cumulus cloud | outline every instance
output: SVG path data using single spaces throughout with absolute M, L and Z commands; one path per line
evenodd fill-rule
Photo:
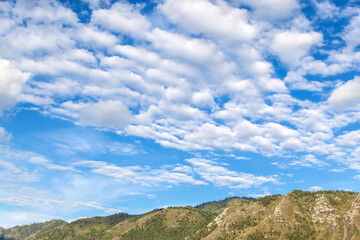
M 62 23 L 70 25 L 76 24 L 78 21 L 77 15 L 70 9 L 63 6 L 59 3 L 55 1 L 41 0 L 34 3 L 26 1 L 17 1 L 12 11 L 18 16 L 29 19 L 33 23 L 39 24 L 40 23 Z M 27 10 L 32 9 L 32 12 Z
M 296 66 L 301 58 L 307 55 L 310 49 L 313 45 L 318 44 L 322 41 L 322 34 L 317 32 L 305 32 L 289 31 L 280 32 L 275 34 L 274 38 L 271 45 L 272 50 L 279 56 L 280 60 L 287 64 L 291 66 Z
M 156 28 L 149 34 L 148 38 L 151 40 L 154 47 L 161 50 L 169 56 L 172 57 L 179 57 L 191 62 L 194 61 L 196 62 L 211 61 L 219 57 L 214 43 L 205 39 L 189 38 L 183 35 L 179 34 L 172 33 Z
M 250 1 L 246 0 L 222 1 L 186 1 L 171 0 L 161 1 L 150 14 L 143 9 L 144 5 L 96 0 L 88 0 L 92 11 L 89 22 L 80 22 L 75 13 L 56 1 L 2 3 L 0 56 L 9 60 L 0 60 L 0 112 L 9 109 L 16 101 L 34 105 L 41 111 L 49 115 L 67 119 L 81 125 L 110 128 L 121 134 L 137 136 L 152 139 L 163 146 L 190 151 L 202 149 L 215 150 L 219 149 L 256 152 L 267 156 L 292 154 L 307 155 L 328 154 L 332 156 L 342 148 L 341 141 L 333 138 L 335 130 L 355 122 L 359 115 L 354 111 L 344 111 L 337 115 L 329 105 L 338 110 L 351 110 L 358 102 L 357 78 L 336 86 L 335 75 L 358 68 L 360 56 L 357 50 L 358 14 L 356 9 L 348 9 L 340 15 L 349 19 L 349 24 L 330 44 L 322 29 L 315 28 L 318 18 L 309 20 L 300 11 L 301 5 L 295 0 Z M 328 1 L 313 1 L 315 7 L 324 17 L 337 14 L 333 4 Z M 117 151 L 122 155 L 126 151 L 133 152 L 133 146 L 120 145 L 107 148 L 96 148 L 100 151 Z M 294 90 L 314 91 L 303 99 L 298 97 Z M 283 69 L 273 58 L 275 53 L 288 69 Z M 312 48 L 322 55 L 321 59 L 312 54 Z M 29 81 L 29 75 L 22 72 L 31 72 L 35 77 Z M 331 79 L 324 82 L 323 77 Z
M 149 29 L 151 24 L 139 11 L 139 10 L 134 7 L 135 5 L 120 2 L 113 4 L 110 9 L 98 9 L 93 11 L 91 19 L 92 23 L 104 29 L 114 32 L 137 37 L 144 36 Z
M 219 40 L 228 40 L 247 41 L 255 37 L 258 31 L 258 27 L 250 23 L 247 10 L 234 8 L 230 7 L 225 1 L 217 1 L 217 5 L 211 2 L 206 0 L 190 1 L 192 0 L 167 0 L 161 5 L 159 7 L 169 20 L 178 25 L 185 30 L 193 33 L 200 34 L 200 33 Z
M 113 46 L 117 43 L 118 39 L 113 35 L 107 32 L 99 30 L 95 28 L 89 27 L 85 27 L 80 30 L 79 39 L 86 44 L 89 44 L 90 46 L 101 47 L 109 47 Z
M 34 1 L 0 1 L 0 102 L 0 114 L 10 108 L 17 102 L 42 113 L 47 117 L 65 119 L 82 126 L 93 126 L 94 135 L 73 133 L 73 129 L 40 137 L 67 157 L 108 154 L 117 159 L 134 159 L 133 155 L 144 153 L 141 148 L 141 138 L 147 138 L 163 147 L 180 149 L 197 157 L 161 166 L 129 165 L 123 162 L 91 161 L 76 159 L 70 163 L 61 163 L 49 156 L 12 151 L 3 148 L 11 134 L 0 127 L 0 179 L 12 184 L 41 181 L 50 172 L 67 182 L 55 184 L 64 199 L 39 191 L 40 198 L 29 198 L 32 189 L 15 188 L 14 192 L 0 197 L 2 202 L 19 205 L 23 202 L 28 206 L 68 206 L 105 211 L 113 211 L 103 205 L 105 196 L 113 199 L 138 192 L 140 196 L 154 196 L 146 191 L 151 189 L 184 185 L 197 187 L 211 185 L 216 187 L 237 189 L 256 188 L 278 183 L 278 175 L 263 176 L 246 170 L 252 163 L 252 156 L 277 157 L 275 165 L 281 168 L 308 167 L 322 169 L 360 169 L 360 133 L 354 128 L 360 118 L 359 105 L 360 79 L 354 76 L 360 68 L 359 35 L 359 8 L 345 4 L 342 10 L 329 0 L 315 0 L 308 4 L 294 0 L 197 0 L 175 0 L 153 1 L 150 5 L 131 3 L 127 1 L 85 0 L 91 9 L 85 20 L 59 1 L 48 0 Z M 113 136 L 126 141 L 118 142 L 96 138 L 104 128 L 122 136 Z M 248 159 L 243 170 L 236 170 L 231 166 L 235 160 Z M 323 28 L 322 23 L 337 22 L 342 23 L 331 28 Z M 304 7 L 314 7 L 314 15 L 304 14 Z M 131 136 L 136 136 L 140 143 L 126 142 Z M 93 194 L 108 193 L 110 187 L 118 191 L 112 194 Z M 15 195 L 17 189 L 23 195 Z
M 340 12 L 340 9 L 335 5 L 328 0 L 323 0 L 319 1 L 315 1 L 314 3 L 316 8 L 317 14 L 319 18 L 327 19 L 337 17 Z
M 359 36 L 360 38 L 360 15 L 358 14 L 356 14 L 356 15 L 352 17 L 348 26 L 347 25 L 344 31 L 343 37 L 347 44 L 347 47 L 351 50 L 357 47 L 360 43 Z
M 16 68 L 9 60 L 0 59 L 0 70 L 1 74 L 0 79 L 0 115 L 6 110 L 12 107 L 15 103 L 16 98 L 21 92 L 30 76 L 30 73 L 24 73 Z
M 122 128 L 128 125 L 132 120 L 131 112 L 129 111 L 127 107 L 122 104 L 122 102 L 118 101 L 108 100 L 110 101 L 100 101 L 96 103 L 90 103 L 85 105 L 81 110 L 79 120 L 79 124 L 84 125 L 97 126 L 101 126 L 113 128 Z
M 341 85 L 334 89 L 329 98 L 328 97 L 328 102 L 336 109 L 341 110 L 339 109 L 344 109 L 355 106 L 356 104 L 360 102 L 360 78 L 356 77 L 352 80 L 350 80 Z

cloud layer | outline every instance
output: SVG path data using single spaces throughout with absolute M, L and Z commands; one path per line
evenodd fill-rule
M 32 183 L 40 180 L 34 166 L 51 171 L 69 172 L 74 176 L 80 172 L 122 183 L 127 182 L 142 187 L 150 183 L 156 186 L 212 186 L 231 189 L 255 188 L 280 183 L 280 174 L 262 174 L 233 169 L 214 156 L 220 152 L 228 156 L 257 154 L 265 159 L 278 158 L 268 163 L 283 169 L 310 168 L 333 171 L 360 170 L 360 139 L 359 131 L 360 105 L 359 50 L 360 8 L 352 1 L 341 7 L 328 0 L 305 3 L 295 0 L 250 1 L 246 0 L 218 1 L 202 0 L 160 0 L 151 4 L 122 1 L 115 2 L 98 0 L 79 1 L 79 10 L 55 0 L 27 1 L 0 1 L 0 116 L 27 108 L 51 119 L 60 119 L 84 128 L 110 132 L 130 142 L 108 144 L 105 140 L 88 142 L 69 134 L 54 134 L 47 139 L 69 155 L 76 156 L 72 163 L 55 162 L 43 154 L 24 154 L 7 145 L 12 136 L 3 123 L 0 129 L 0 143 L 6 153 L 0 161 L 2 181 Z M 154 166 L 145 164 L 119 164 L 108 161 L 97 161 L 80 155 L 86 152 L 128 156 L 142 152 L 132 143 L 134 139 L 149 140 L 161 148 L 179 150 L 193 156 L 183 158 L 176 163 Z M 26 159 L 25 167 L 10 158 Z M 78 206 L 92 204 L 80 197 Z M 75 183 L 84 181 L 73 176 Z M 255 162 L 257 159 L 238 157 Z M 2 196 L 3 202 L 9 202 L 8 198 Z M 77 204 L 61 199 L 71 205 Z

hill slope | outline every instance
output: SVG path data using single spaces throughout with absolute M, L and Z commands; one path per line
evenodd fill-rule
M 38 235 L 42 233 L 47 232 L 60 227 L 68 223 L 64 222 L 66 221 L 58 220 L 51 220 L 53 221 L 49 221 L 42 223 L 36 223 L 28 225 L 21 226 L 17 226 L 9 229 L 6 229 L 0 228 L 0 240 L 14 240 L 21 239 L 34 238 Z
M 118 214 L 106 217 L 98 217 L 82 219 L 66 224 L 62 224 L 46 231 L 34 232 L 28 235 L 20 234 L 20 228 L 26 229 L 26 226 L 5 230 L 7 235 L 2 236 L 8 237 L 11 231 L 13 239 L 65 240 L 141 240 L 184 239 L 188 240 L 197 239 L 213 240 L 240 239 L 252 240 L 261 239 L 286 239 L 290 240 L 301 239 L 327 239 L 360 240 L 360 196 L 352 192 L 338 191 L 329 191 L 309 192 L 296 190 L 284 196 L 278 195 L 267 196 L 259 199 L 243 198 L 236 197 L 202 204 L 195 207 L 180 207 L 155 210 L 145 214 L 139 215 Z

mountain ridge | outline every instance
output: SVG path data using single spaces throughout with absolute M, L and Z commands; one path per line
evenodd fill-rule
M 259 239 L 286 239 L 290 240 L 303 239 L 332 239 L 355 240 L 360 239 L 360 193 L 344 191 L 319 191 L 315 192 L 295 190 L 285 195 L 270 195 L 259 198 L 233 197 L 222 200 L 203 203 L 193 207 L 169 207 L 165 209 L 157 209 L 143 214 L 135 215 L 120 213 L 104 217 L 96 217 L 79 219 L 70 223 L 59 220 L 54 220 L 56 224 L 49 222 L 20 226 L 8 229 L 0 229 L 0 240 L 82 240 L 99 239 L 103 240 L 152 239 L 156 240 L 167 239 L 184 239 L 188 240 L 197 239 L 213 240 L 240 239 L 254 240 Z

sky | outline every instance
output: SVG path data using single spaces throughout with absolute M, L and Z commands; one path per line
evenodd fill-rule
M 153 0 L 37 0 L 1 0 L 0 8 L 0 227 L 6 227 L 55 219 L 70 221 L 83 217 L 104 216 L 120 212 L 139 214 L 159 207 L 193 205 L 234 196 L 258 197 L 270 194 L 286 194 L 294 189 L 315 191 L 320 189 L 360 191 L 360 2 L 356 0 L 341 1 L 319 0 Z

